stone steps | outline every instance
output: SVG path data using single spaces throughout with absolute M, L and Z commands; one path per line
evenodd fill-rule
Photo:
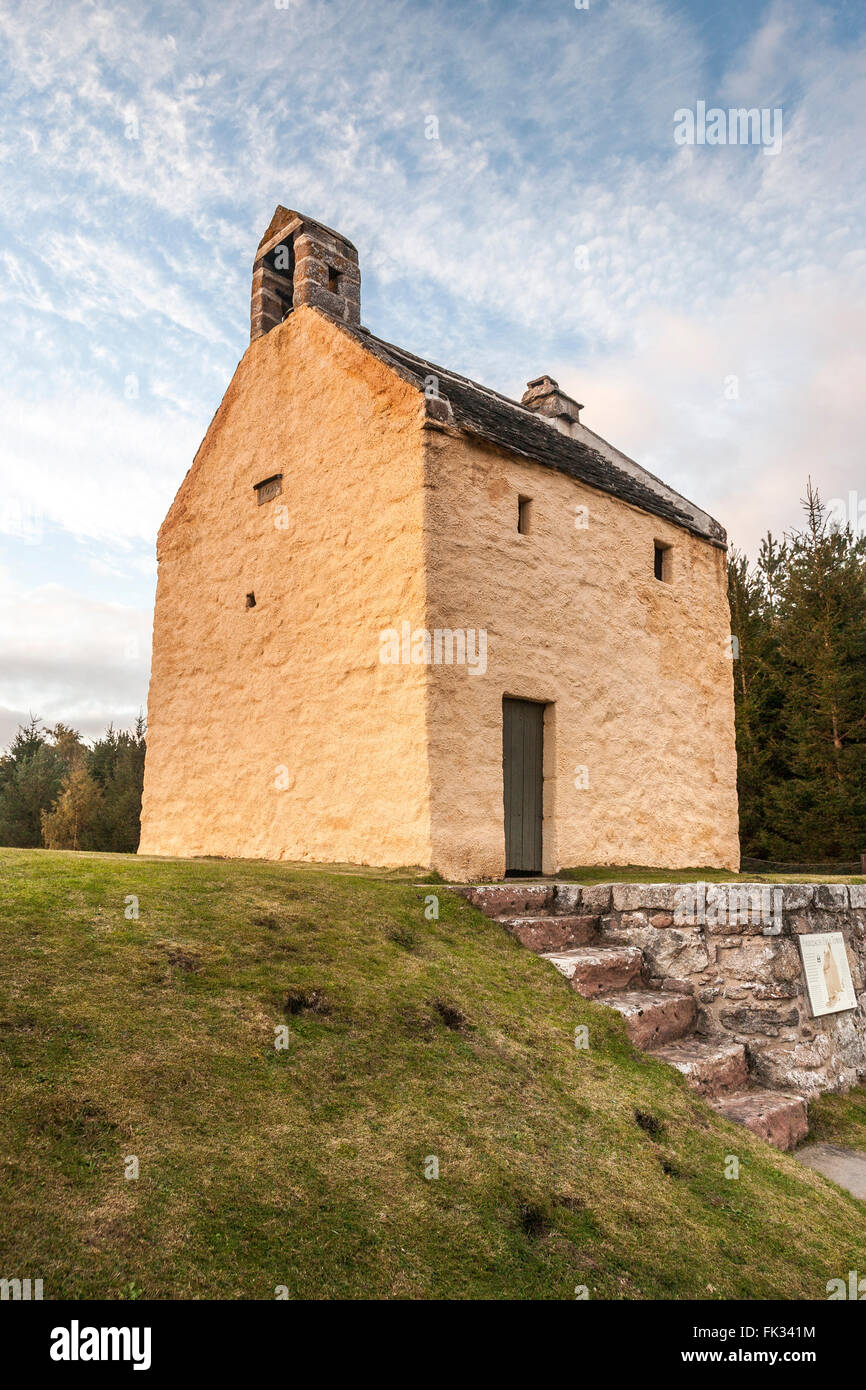
M 641 978 L 643 967 L 643 955 L 639 948 L 631 946 L 609 946 L 585 945 L 570 950 L 544 954 L 544 958 L 554 965 L 570 982 L 573 988 L 584 997 L 593 998 L 628 989 Z
M 786 1150 L 792 1149 L 806 1137 L 809 1128 L 806 1101 L 798 1095 L 757 1088 L 710 1100 L 712 1107 L 725 1118 L 743 1125 L 754 1133 L 779 1149 Z
M 598 935 L 599 919 L 596 915 L 558 915 L 522 916 L 499 918 L 505 928 L 524 945 L 538 954 L 566 951 L 592 943 Z
M 780 1149 L 792 1149 L 808 1132 L 807 1104 L 802 1096 L 760 1088 L 752 1083 L 746 1049 L 740 1042 L 694 1036 L 698 1007 L 694 995 L 640 984 L 649 972 L 641 947 L 605 937 L 605 902 L 611 891 L 609 886 L 587 889 L 571 884 L 505 883 L 457 889 L 477 907 L 560 971 L 581 996 L 601 1000 L 622 1015 L 631 1043 L 677 1069 L 686 1077 L 689 1085 L 723 1117 L 738 1123 Z M 628 885 L 612 891 L 628 894 Z M 664 895 L 659 889 L 659 911 Z
M 696 1004 L 693 996 L 660 990 L 629 990 L 606 997 L 605 1003 L 622 1014 L 630 1040 L 643 1051 L 683 1038 L 693 1028 L 696 1017 Z
M 531 884 L 509 883 L 507 884 L 479 885 L 461 890 L 464 896 L 489 917 L 499 919 L 552 910 L 554 898 L 554 884 Z
M 692 1089 L 708 1099 L 744 1090 L 750 1081 L 745 1047 L 741 1043 L 705 1040 L 693 1036 L 652 1050 L 652 1055 L 675 1067 L 685 1075 Z

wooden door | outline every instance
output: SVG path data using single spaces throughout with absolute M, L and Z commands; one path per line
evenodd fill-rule
M 544 704 L 505 697 L 503 701 L 503 769 L 506 857 L 506 871 L 540 873 L 542 869 L 543 761 L 543 736 Z

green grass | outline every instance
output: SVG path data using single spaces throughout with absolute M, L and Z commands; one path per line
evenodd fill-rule
M 293 1298 L 572 1298 L 579 1284 L 606 1298 L 826 1298 L 826 1281 L 863 1266 L 866 1205 L 714 1115 L 669 1068 L 633 1051 L 614 1012 L 576 997 L 563 978 L 457 897 L 441 891 L 439 920 L 425 919 L 425 890 L 404 876 L 232 861 L 160 861 L 121 856 L 0 850 L 0 1064 L 3 1110 L 0 1144 L 0 1276 L 42 1277 L 46 1298 L 271 1298 L 282 1284 Z M 739 1180 L 724 1178 L 727 1155 L 740 1158 Z M 578 1024 L 589 1025 L 589 1050 L 573 1045 Z M 124 1161 L 138 1156 L 139 1180 L 125 1180 Z M 139 920 L 123 915 L 129 894 L 139 897 Z M 429 1155 L 439 1159 L 439 1179 L 423 1176 Z M 275 1050 L 275 1028 L 288 1029 L 288 1049 Z
M 664 869 L 642 866 L 593 866 L 566 867 L 551 877 L 561 881 L 585 884 L 612 883 L 680 883 L 706 882 L 821 883 L 866 883 L 866 877 L 847 874 L 794 874 L 778 872 L 754 873 L 738 873 L 714 868 Z M 387 871 L 392 877 L 409 878 L 416 882 L 443 882 L 439 876 L 422 869 L 402 869 Z M 357 873 L 363 871 L 351 866 L 332 866 L 332 870 Z M 547 881 L 539 874 L 537 881 Z M 524 882 L 536 881 L 529 876 Z
M 830 1094 L 819 1097 L 810 1110 L 810 1141 L 825 1142 L 866 1152 L 866 1086 L 854 1087 L 847 1095 Z
M 661 883 L 723 882 L 729 881 L 779 883 L 813 882 L 832 883 L 865 883 L 866 877 L 846 875 L 766 873 L 738 873 L 710 868 L 675 870 L 633 866 L 616 867 L 582 866 L 562 870 L 555 876 L 561 880 L 585 884 L 616 882 Z

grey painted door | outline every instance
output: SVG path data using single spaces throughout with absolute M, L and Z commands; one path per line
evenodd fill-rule
M 544 704 L 522 700 L 505 698 L 503 702 L 503 762 L 506 862 L 506 871 L 542 872 L 543 732 Z

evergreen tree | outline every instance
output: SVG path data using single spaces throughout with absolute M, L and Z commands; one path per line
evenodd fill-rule
M 140 838 L 141 797 L 146 746 L 144 719 L 139 715 L 133 732 L 117 732 L 110 726 L 103 738 L 95 743 L 89 757 L 90 771 L 103 793 L 99 824 L 100 848 L 117 852 L 135 852 Z
M 41 845 L 41 817 L 43 811 L 49 809 L 58 796 L 67 767 L 61 752 L 50 742 L 38 719 L 32 717 L 29 724 L 20 727 L 7 753 L 0 757 L 0 843 L 17 847 L 37 847 Z
M 53 810 L 42 812 L 42 833 L 45 847 L 51 849 L 101 849 L 99 824 L 103 798 L 102 790 L 83 763 L 78 763 L 65 777 Z
M 762 858 L 808 861 L 856 858 L 866 846 L 866 541 L 856 539 L 849 529 L 834 527 L 810 479 L 805 500 L 806 525 L 779 545 L 770 534 L 763 540 L 754 570 L 734 549 L 728 562 L 732 631 L 739 641 L 739 661 L 734 669 L 742 852 Z
M 0 757 L 0 844 L 22 847 L 77 848 L 135 852 L 139 842 L 141 797 L 146 742 L 144 718 L 139 717 L 132 732 L 116 732 L 112 727 L 89 749 L 76 731 L 61 723 L 46 731 L 37 718 L 20 727 L 7 753 Z
M 809 480 L 805 501 L 806 526 L 792 536 L 779 599 L 778 638 L 785 683 L 784 724 L 790 776 L 774 788 L 770 803 L 782 836 L 805 858 L 852 858 L 860 854 L 866 838 L 866 540 L 855 540 L 850 528 L 831 527 L 822 499 Z
M 764 835 L 766 789 L 770 778 L 770 741 L 768 734 L 774 722 L 774 647 L 768 615 L 766 587 L 761 569 L 751 569 L 745 556 L 733 549 L 729 558 L 728 583 L 732 636 L 734 644 L 733 660 L 739 807 L 741 841 L 751 854 L 763 855 L 766 850 Z

